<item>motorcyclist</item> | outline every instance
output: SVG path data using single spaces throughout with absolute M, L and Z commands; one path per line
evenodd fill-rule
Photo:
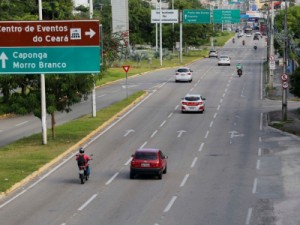
M 84 160 L 84 164 L 82 165 L 78 165 L 78 167 L 83 166 L 85 167 L 85 170 L 88 177 L 90 174 L 90 170 L 89 163 L 88 163 L 91 159 L 92 161 L 92 158 L 86 154 L 85 155 L 85 150 L 81 147 L 79 150 L 79 154 L 76 155 L 76 160 L 79 161 L 82 156 Z
M 243 69 L 243 65 L 239 62 L 236 64 L 236 68 L 237 70 L 241 69 L 242 70 Z
M 245 40 L 244 41 L 243 39 L 242 44 L 245 45 Z
M 236 65 L 237 72 L 238 76 L 241 76 L 243 72 L 242 73 L 243 69 L 243 66 L 239 61 Z
M 254 44 L 254 49 L 257 50 L 257 43 Z

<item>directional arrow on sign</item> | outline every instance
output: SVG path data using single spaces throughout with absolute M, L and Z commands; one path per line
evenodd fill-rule
M 6 60 L 8 60 L 8 58 L 4 52 L 2 52 L 0 56 L 0 60 L 2 60 L 2 68 L 6 68 Z
M 91 39 L 96 33 L 91 29 L 89 30 L 91 31 L 86 31 L 85 34 L 86 36 L 90 36 Z

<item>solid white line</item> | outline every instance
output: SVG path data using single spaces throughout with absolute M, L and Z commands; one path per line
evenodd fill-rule
M 263 126 L 263 113 L 261 113 L 260 116 L 260 130 L 262 130 Z
M 209 131 L 207 131 L 205 137 L 206 139 L 208 137 Z
M 93 199 L 97 197 L 97 194 L 94 194 L 91 198 L 84 203 L 79 209 L 78 207 L 78 211 L 80 211 L 84 209 Z
M 29 122 L 30 121 L 24 121 L 24 122 L 14 125 L 16 126 L 20 126 L 25 124 Z
M 166 119 L 165 122 L 164 120 L 160 126 L 161 127 L 166 123 Z
M 173 114 L 173 112 L 169 114 L 168 117 L 169 119 Z
M 261 156 L 262 152 L 260 147 L 258 150 L 258 156 Z
M 124 164 L 125 166 L 129 165 L 130 161 L 131 163 L 132 157 L 130 157 L 128 161 Z
M 213 123 L 213 121 L 211 121 L 209 126 L 212 127 Z
M 177 196 L 173 196 L 172 198 L 165 209 L 164 208 L 164 212 L 168 212 L 171 208 L 177 198 Z
M 156 129 L 151 136 L 152 139 L 158 131 Z
M 105 185 L 109 185 L 119 174 L 119 172 L 115 173 L 105 184 Z
M 257 187 L 257 178 L 255 178 L 254 181 L 252 192 L 254 195 L 256 193 Z
M 144 148 L 144 147 L 147 143 L 147 141 L 145 142 L 144 143 L 140 148 L 140 149 L 143 148 Z
M 193 168 L 195 165 L 198 159 L 198 157 L 195 157 L 193 160 L 193 161 L 190 167 Z
M 189 174 L 186 174 L 182 181 L 180 185 L 180 187 L 183 187 L 185 184 L 189 176 Z
M 260 168 L 260 160 L 257 160 L 256 169 L 259 170 Z
M 216 112 L 213 117 L 214 118 L 216 118 L 217 114 Z M 219 106 L 218 105 L 218 107 L 219 107 Z
M 204 144 L 205 143 L 201 143 L 201 144 L 198 150 L 200 152 L 203 150 Z
M 249 225 L 250 223 L 252 212 L 252 208 L 249 208 L 248 211 L 246 221 L 246 225 Z

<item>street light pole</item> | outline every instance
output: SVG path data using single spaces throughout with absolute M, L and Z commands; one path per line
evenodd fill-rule
M 96 92 L 95 81 L 94 83 L 92 93 L 92 117 L 96 117 Z M 92 19 L 93 17 L 93 0 L 89 0 L 89 18 Z M 92 75 L 93 77 L 95 76 L 93 75 Z
M 284 25 L 284 56 L 283 54 L 284 58 L 283 69 L 283 73 L 287 74 L 287 62 L 288 54 L 287 50 L 288 46 L 288 40 L 287 23 L 287 1 L 285 0 L 285 8 Z M 283 88 L 282 91 L 282 120 L 285 121 L 287 120 L 287 88 Z
M 160 64 L 162 67 L 162 9 L 161 4 L 162 0 L 159 0 L 160 6 Z

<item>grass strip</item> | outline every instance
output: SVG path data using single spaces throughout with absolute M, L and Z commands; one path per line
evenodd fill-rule
M 42 133 L 32 135 L 0 148 L 0 157 L 1 161 L 0 166 L 0 193 L 6 191 L 14 185 L 14 184 L 19 182 L 58 156 L 77 143 L 89 134 L 105 123 L 107 121 L 112 118 L 144 94 L 145 94 L 145 91 L 139 91 L 118 102 L 100 110 L 97 113 L 97 115 L 94 119 L 90 114 L 56 127 L 56 139 L 51 139 L 51 130 L 49 129 L 47 133 L 48 135 L 48 144 L 43 146 L 41 142 L 42 138 Z

